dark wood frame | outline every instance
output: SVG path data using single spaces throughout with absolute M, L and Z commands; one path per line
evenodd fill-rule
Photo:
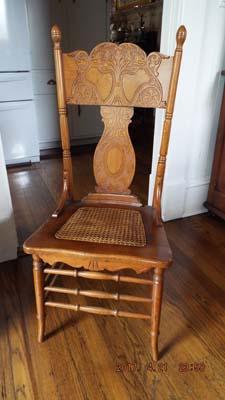
M 225 192 L 220 191 L 217 184 L 220 171 L 223 165 L 223 171 L 225 171 L 225 161 L 222 159 L 225 146 L 225 82 L 224 85 L 224 89 L 219 120 L 219 123 L 217 137 L 215 148 L 214 159 L 212 169 L 211 177 L 209 187 L 208 196 L 207 200 L 204 204 L 206 208 L 212 212 L 213 214 L 217 215 L 225 220 Z M 221 74 L 225 77 L 225 69 Z
M 120 0 L 116 0 L 116 11 L 120 11 L 127 10 L 138 7 L 137 8 L 142 6 L 151 4 L 152 3 L 148 0 L 132 0 L 126 5 L 120 5 Z

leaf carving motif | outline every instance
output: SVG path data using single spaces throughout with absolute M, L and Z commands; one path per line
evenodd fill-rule
M 143 50 L 134 44 L 128 43 L 124 43 L 119 46 L 113 43 L 102 43 L 94 48 L 89 56 L 85 51 L 76 51 L 72 53 L 64 54 L 64 61 L 65 71 L 67 68 L 67 63 L 70 62 L 70 73 L 72 68 L 75 71 L 73 80 L 69 77 L 66 87 L 67 102 L 77 104 L 92 104 L 122 106 L 126 106 L 161 107 L 165 105 L 163 99 L 163 90 L 158 75 L 158 71 L 164 56 L 158 53 L 152 53 L 147 56 Z M 71 57 L 73 61 L 73 68 L 71 65 Z
M 98 261 L 94 259 L 91 259 L 88 265 L 88 269 L 92 271 L 98 271 L 100 269 L 98 265 Z

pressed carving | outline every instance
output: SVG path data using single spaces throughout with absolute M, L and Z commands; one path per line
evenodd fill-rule
M 165 107 L 167 97 L 169 82 L 172 66 L 172 58 L 164 56 L 158 53 L 152 53 L 147 56 L 143 50 L 136 45 L 129 43 L 118 45 L 111 43 L 102 43 L 94 48 L 89 56 L 85 51 L 78 51 L 63 54 L 64 71 L 66 95 L 66 99 L 67 103 L 78 104 L 90 104 L 124 106 L 151 107 Z
M 97 146 L 94 157 L 94 173 L 97 184 L 96 191 L 104 193 L 130 193 L 129 186 L 131 184 L 135 170 L 135 155 L 128 131 L 128 126 L 131 121 L 133 113 L 133 107 L 113 107 L 101 106 L 101 113 L 105 127 L 103 134 Z
M 95 259 L 91 259 L 88 265 L 88 270 L 95 271 L 101 270 L 100 269 L 98 265 L 98 261 Z

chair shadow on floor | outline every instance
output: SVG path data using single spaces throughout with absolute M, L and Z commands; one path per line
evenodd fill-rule
M 46 333 L 46 340 L 50 339 L 57 336 L 58 333 L 61 333 L 66 330 L 70 328 L 75 328 L 78 323 L 83 319 L 87 318 L 88 316 L 81 313 L 76 313 L 73 318 L 72 316 L 67 319 L 67 320 L 63 322 L 60 320 L 55 328 L 52 329 L 50 326 L 49 330 L 50 331 Z M 57 314 L 60 315 L 60 313 Z

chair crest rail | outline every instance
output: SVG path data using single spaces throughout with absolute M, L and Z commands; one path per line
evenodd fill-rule
M 63 60 L 66 102 L 70 104 L 102 105 L 121 106 L 144 107 L 154 107 L 165 108 L 168 94 L 169 83 L 171 74 L 173 57 L 168 57 L 156 52 L 151 53 L 147 56 L 145 52 L 137 45 L 130 43 L 117 44 L 106 42 L 98 45 L 92 50 L 90 54 L 82 50 L 75 51 L 71 53 L 63 53 Z

